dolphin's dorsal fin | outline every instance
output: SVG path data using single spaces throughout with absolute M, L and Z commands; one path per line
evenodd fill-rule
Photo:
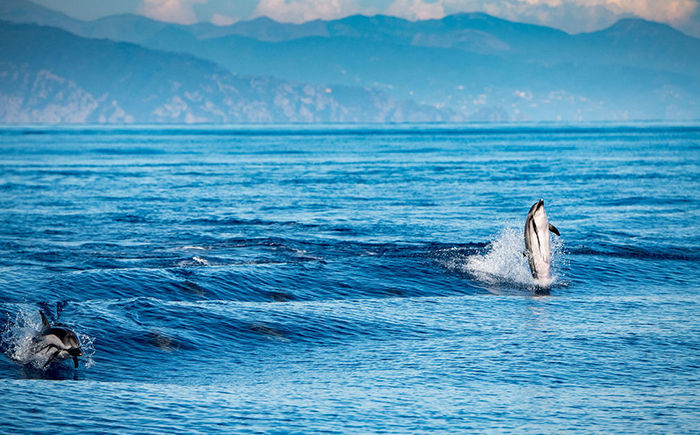
M 42 325 L 43 329 L 48 329 L 50 326 L 50 324 L 44 313 L 40 310 L 41 319 L 42 321 Z
M 560 234 L 559 230 L 550 223 L 549 226 L 549 230 L 558 236 L 560 236 Z

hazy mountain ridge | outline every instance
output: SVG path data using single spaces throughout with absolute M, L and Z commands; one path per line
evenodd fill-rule
M 0 101 L 4 102 L 0 117 L 3 122 L 236 122 L 346 122 L 433 121 L 447 120 L 448 112 L 397 101 L 380 92 L 358 89 L 331 88 L 292 83 L 269 77 L 246 77 L 236 75 L 212 63 L 189 56 L 150 50 L 133 44 L 82 38 L 56 28 L 0 23 Z
M 6 6 L 0 6 L 0 18 L 56 25 L 81 36 L 133 42 L 152 49 L 187 54 L 213 62 L 231 72 L 247 76 L 271 76 L 286 81 L 309 83 L 319 93 L 327 87 L 357 89 L 343 93 L 346 97 L 355 92 L 383 95 L 377 98 L 349 98 L 355 105 L 333 115 L 322 115 L 319 119 L 338 119 L 353 113 L 352 119 L 497 120 L 557 120 L 700 119 L 700 41 L 665 25 L 637 19 L 625 19 L 602 31 L 573 35 L 546 27 L 512 22 L 479 13 L 453 15 L 442 19 L 413 22 L 389 16 L 354 16 L 332 21 L 318 20 L 301 24 L 278 23 L 268 18 L 260 18 L 223 27 L 202 23 L 187 26 L 165 23 L 134 15 L 112 16 L 89 22 L 75 20 L 22 0 L 7 0 Z M 316 120 L 308 115 L 300 118 Z
M 622 19 L 611 27 L 595 32 L 571 35 L 559 30 L 537 25 L 513 22 L 481 13 L 461 13 L 437 19 L 414 22 L 391 16 L 366 16 L 358 15 L 330 21 L 317 20 L 299 24 L 277 22 L 265 16 L 225 26 L 216 26 L 210 23 L 183 25 L 156 21 L 142 16 L 126 14 L 105 17 L 92 21 L 80 21 L 24 0 L 6 0 L 0 7 L 0 20 L 55 26 L 87 38 L 106 38 L 118 41 L 145 44 L 165 29 L 176 29 L 199 40 L 203 40 L 235 35 L 265 42 L 281 42 L 312 37 L 334 38 L 339 37 L 365 39 L 377 42 L 424 47 L 453 48 L 483 54 L 492 54 L 549 64 L 587 61 L 596 64 L 610 64 L 666 70 L 700 77 L 700 40 L 687 35 L 667 25 L 633 18 Z
M 489 116 L 487 120 L 617 119 L 683 119 L 700 117 L 700 84 L 698 78 L 671 71 L 661 71 L 626 65 L 571 61 L 547 63 L 522 58 L 480 53 L 453 48 L 413 46 L 399 43 L 379 42 L 368 38 L 340 37 L 329 38 L 317 36 L 272 43 L 234 35 L 204 40 L 188 37 L 182 32 L 178 38 L 164 30 L 143 44 L 165 50 L 177 50 L 211 60 L 233 71 L 251 75 L 268 75 L 323 85 L 330 84 L 371 87 L 387 92 L 398 100 L 413 99 L 422 104 L 449 109 L 467 118 L 476 119 L 479 112 L 499 113 L 498 117 Z M 667 97 L 670 91 L 675 98 Z

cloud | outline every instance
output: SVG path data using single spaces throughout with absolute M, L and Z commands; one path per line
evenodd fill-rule
M 209 21 L 213 24 L 219 26 L 228 26 L 235 23 L 235 22 L 240 21 L 239 20 L 233 17 L 228 16 L 216 13 L 214 13 Z
M 218 25 L 229 25 L 241 19 L 249 19 L 261 16 L 266 16 L 281 22 L 300 23 L 317 19 L 332 20 L 356 14 L 375 15 L 380 13 L 412 20 L 438 19 L 448 15 L 463 12 L 484 12 L 507 20 L 550 26 L 574 33 L 599 30 L 611 25 L 620 18 L 632 16 L 670 24 L 689 33 L 700 36 L 700 0 L 140 0 L 139 13 L 158 20 L 188 24 L 204 19 Z
M 397 0 L 389 6 L 386 11 L 387 14 L 412 20 L 440 19 L 445 16 L 445 12 L 442 1 L 427 3 L 422 0 Z
M 611 25 L 620 18 L 633 16 L 653 21 L 668 23 L 680 27 L 692 23 L 698 9 L 698 0 L 501 0 L 497 1 L 481 0 L 439 0 L 437 3 L 443 6 L 446 14 L 461 12 L 483 12 L 509 20 L 545 25 L 560 28 L 573 33 L 596 30 Z
M 208 0 L 144 0 L 139 8 L 139 12 L 147 17 L 162 21 L 184 24 L 192 24 L 197 22 L 197 18 L 192 7 L 193 4 L 204 4 Z
M 673 23 L 682 22 L 686 21 L 695 11 L 698 7 L 697 1 L 693 0 L 593 0 L 592 3 L 600 3 L 614 11 L 620 11 L 620 13 L 629 13 L 649 20 Z
M 253 17 L 262 16 L 266 16 L 281 22 L 290 22 L 299 23 L 318 19 L 331 20 L 361 13 L 367 13 L 373 10 L 366 8 L 361 8 L 358 4 L 356 0 L 261 0 L 252 15 Z
M 698 0 L 565 0 L 512 0 L 492 3 L 497 4 L 516 6 L 537 7 L 547 6 L 551 8 L 557 8 L 574 7 L 580 9 L 596 10 L 602 8 L 617 16 L 624 15 L 632 15 L 649 20 L 667 22 L 675 22 L 688 19 L 698 7 Z

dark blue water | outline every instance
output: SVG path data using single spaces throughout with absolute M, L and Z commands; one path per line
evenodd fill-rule
M 5 127 L 0 132 L 0 422 L 3 433 L 536 433 L 699 433 L 700 403 L 700 125 L 597 125 L 416 126 L 166 127 Z M 550 220 L 563 235 L 553 240 L 553 278 L 549 295 L 539 295 L 523 255 L 522 229 L 527 210 L 542 197 Z M 35 364 L 27 346 L 40 327 L 39 310 L 79 333 L 84 354 L 76 371 L 69 360 L 45 370 Z

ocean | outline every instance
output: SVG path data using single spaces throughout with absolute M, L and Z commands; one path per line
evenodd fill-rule
M 559 124 L 184 126 L 14 126 L 0 129 L 0 433 L 364 434 L 473 433 L 700 433 L 700 125 L 648 123 Z M 535 284 L 524 256 L 523 228 L 527 211 L 540 198 L 562 237 L 552 236 L 552 284 L 545 293 Z M 40 310 L 53 322 L 76 331 L 83 349 L 77 370 L 70 359 L 43 367 L 30 347 L 41 327 Z

